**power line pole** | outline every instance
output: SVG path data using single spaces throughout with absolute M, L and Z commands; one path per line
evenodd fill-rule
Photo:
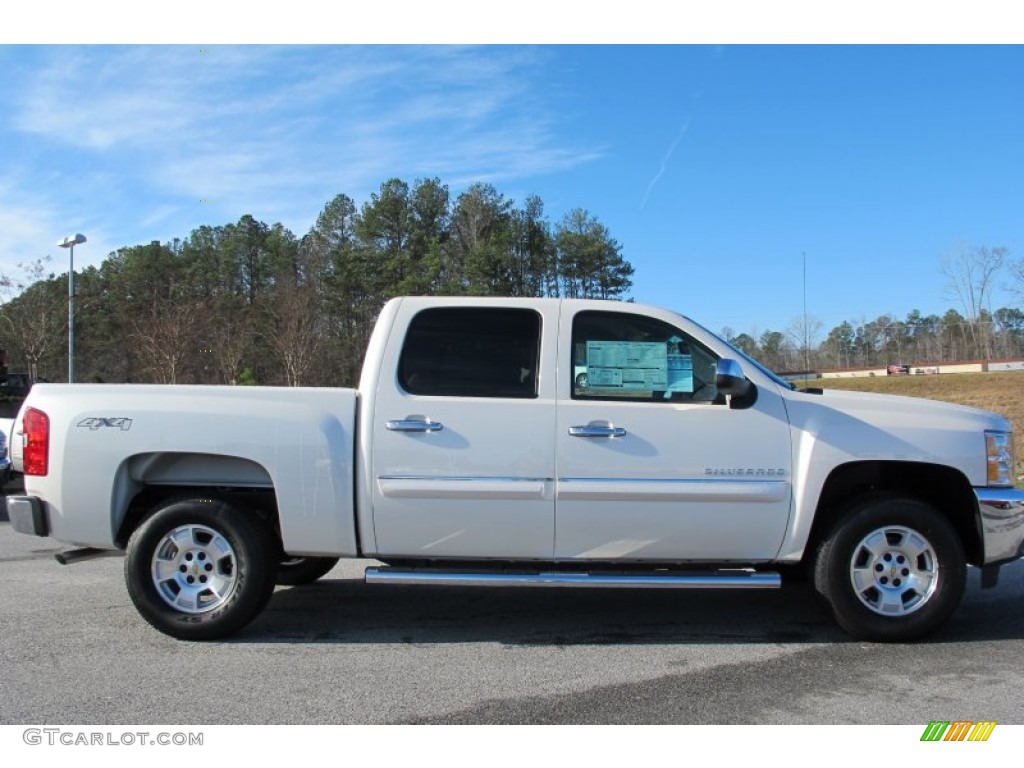
M 807 274 L 806 253 L 802 252 L 803 262 L 803 342 L 804 350 L 805 372 L 810 373 L 809 352 L 809 335 L 807 309 Z

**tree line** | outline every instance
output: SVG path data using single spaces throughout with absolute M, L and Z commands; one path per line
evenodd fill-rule
M 939 270 L 945 276 L 948 295 L 960 305 L 960 309 L 951 308 L 941 315 L 925 315 L 915 308 L 903 318 L 889 314 L 858 322 L 843 321 L 822 336 L 823 324 L 814 317 L 797 318 L 785 331 L 768 330 L 756 337 L 746 333 L 735 334 L 730 328 L 723 329 L 722 335 L 747 354 L 758 359 L 776 371 L 797 371 L 937 363 L 1006 358 L 1024 359 L 1024 311 L 1015 307 L 991 308 L 993 288 L 1003 280 L 1024 300 L 1024 260 L 1012 261 L 1009 249 L 1002 247 L 972 246 L 960 244 L 940 258 Z
M 396 295 L 468 295 L 627 298 L 634 271 L 605 225 L 582 209 L 574 209 L 553 225 L 546 217 L 542 200 L 531 195 L 520 207 L 489 184 L 475 184 L 453 200 L 446 185 L 434 178 L 413 183 L 390 178 L 361 207 L 343 193 L 326 203 L 309 232 L 299 238 L 279 223 L 270 226 L 247 214 L 233 224 L 199 227 L 184 239 L 119 248 L 99 266 L 76 272 L 76 377 L 77 381 L 353 386 L 357 381 L 369 333 L 384 302 Z M 785 330 L 767 330 L 757 336 L 722 328 L 721 336 L 777 372 L 1024 357 L 1024 311 L 1015 307 L 989 308 L 994 281 L 1008 274 L 1024 298 L 1024 261 L 1011 262 L 1006 248 L 963 247 L 940 263 L 951 295 L 962 307 L 935 316 L 913 310 L 902 318 L 887 313 L 872 320 L 845 321 L 827 331 L 815 317 L 798 318 Z M 45 258 L 23 265 L 21 276 L 0 278 L 7 300 L 0 308 L 0 346 L 9 351 L 9 369 L 54 381 L 64 380 L 67 367 L 67 277 L 50 274 Z
M 1008 358 L 1024 359 L 1024 310 L 1006 306 L 991 312 L 982 309 L 977 318 L 971 319 L 952 308 L 941 315 L 925 315 L 914 309 L 902 318 L 887 313 L 869 321 L 853 322 L 845 321 L 834 327 L 821 339 L 822 324 L 814 318 L 808 319 L 811 344 L 808 348 L 803 342 L 804 322 L 798 319 L 785 331 L 768 330 L 755 337 L 747 333 L 733 334 L 730 328 L 724 329 L 723 334 L 732 344 L 775 371 L 786 372 L 932 363 L 950 363 L 959 361 Z
M 75 275 L 75 364 L 77 381 L 351 386 L 356 383 L 372 324 L 386 300 L 397 295 L 469 295 L 625 298 L 632 284 L 633 269 L 605 225 L 582 208 L 573 209 L 554 225 L 546 218 L 542 199 L 531 195 L 520 206 L 489 184 L 475 184 L 452 200 L 448 187 L 435 178 L 408 182 L 390 178 L 360 206 L 344 193 L 326 203 L 309 232 L 299 238 L 281 224 L 268 225 L 247 214 L 231 225 L 201 226 L 183 239 L 119 248 L 98 266 L 85 269 Z M 64 380 L 67 367 L 67 278 L 49 273 L 48 259 L 22 265 L 23 274 L 0 281 L 8 300 L 0 309 L 0 345 L 9 351 L 10 368 L 53 381 Z

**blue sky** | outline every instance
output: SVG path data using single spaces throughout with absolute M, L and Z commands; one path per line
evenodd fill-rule
M 553 223 L 571 208 L 582 207 L 607 225 L 636 271 L 632 298 L 681 310 L 715 330 L 786 330 L 802 313 L 804 254 L 807 274 L 807 310 L 825 327 L 911 311 L 940 312 L 955 304 L 939 268 L 941 256 L 969 246 L 1005 247 L 1024 258 L 1024 46 L 646 45 L 235 46 L 200 42 L 188 45 L 0 45 L 0 271 L 16 274 L 16 264 L 51 254 L 57 274 L 67 271 L 66 252 L 53 244 L 67 233 L 85 232 L 90 242 L 75 249 L 76 265 L 98 264 L 116 247 L 186 236 L 197 226 L 233 223 L 246 213 L 304 235 L 328 199 L 343 192 L 362 204 L 386 179 L 439 177 L 456 196 L 473 182 L 489 182 L 515 202 L 539 194 Z M 993 298 L 997 308 L 1017 300 L 1002 289 Z

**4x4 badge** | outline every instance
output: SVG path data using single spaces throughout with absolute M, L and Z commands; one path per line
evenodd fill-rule
M 116 428 L 125 431 L 130 430 L 132 423 L 132 419 L 123 417 L 91 417 L 83 419 L 76 426 L 80 428 L 87 428 L 94 431 L 102 428 Z

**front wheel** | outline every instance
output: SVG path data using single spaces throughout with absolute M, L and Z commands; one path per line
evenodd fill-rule
M 906 641 L 920 638 L 935 631 L 948 620 L 961 601 L 966 581 L 966 563 L 962 543 L 949 521 L 930 505 L 912 498 L 886 495 L 864 499 L 851 505 L 819 549 L 814 570 L 815 587 L 829 602 L 838 624 L 855 638 L 874 641 Z
M 205 640 L 221 638 L 236 632 L 258 615 L 272 594 L 277 563 L 277 550 L 274 536 L 258 517 L 219 499 L 178 499 L 158 509 L 135 531 L 128 543 L 125 574 L 128 591 L 139 613 L 155 628 L 178 639 Z

